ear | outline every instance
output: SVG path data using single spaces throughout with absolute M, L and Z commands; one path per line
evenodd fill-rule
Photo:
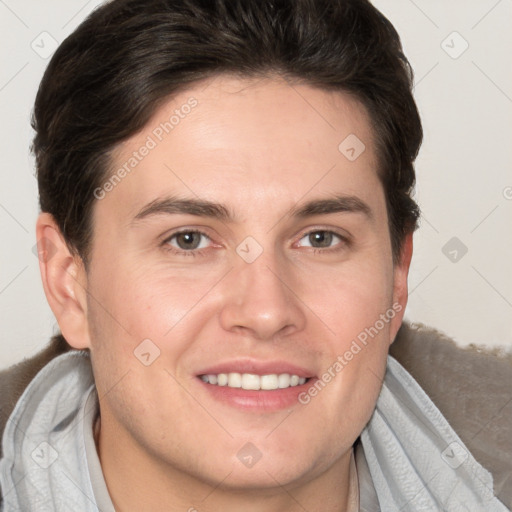
M 393 342 L 402 323 L 408 299 L 408 275 L 413 252 L 413 233 L 409 233 L 404 239 L 399 260 L 394 266 L 393 277 L 394 281 L 393 290 L 393 309 L 396 313 L 395 317 L 391 320 L 390 343 Z
M 63 336 L 70 345 L 78 350 L 90 347 L 87 319 L 87 277 L 82 260 L 79 256 L 71 253 L 52 215 L 42 212 L 37 219 L 36 232 L 40 271 L 45 294 L 48 302 L 56 318 Z

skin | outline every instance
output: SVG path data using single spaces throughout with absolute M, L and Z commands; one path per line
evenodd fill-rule
M 384 191 L 376 173 L 377 165 L 369 119 L 363 106 L 346 94 L 286 82 L 276 77 L 251 80 L 222 75 L 187 89 L 164 104 L 142 131 L 121 145 L 113 155 L 113 171 L 122 165 L 173 112 L 193 97 L 199 102 L 120 183 L 95 204 L 93 245 L 87 274 L 79 258 L 70 253 L 50 215 L 42 213 L 36 227 L 41 246 L 51 242 L 57 253 L 40 264 L 46 295 L 65 338 L 75 349 L 89 348 L 100 402 L 98 450 L 107 485 L 117 511 L 236 511 L 348 511 L 349 465 L 353 444 L 371 416 L 381 386 L 388 350 L 400 325 L 407 300 L 407 277 L 412 251 L 412 235 L 407 236 L 399 263 L 393 266 Z M 311 402 L 272 412 L 244 411 L 212 399 L 198 382 L 197 373 L 209 365 L 240 356 L 267 361 L 280 359 L 311 369 L 317 377 L 327 370 L 365 328 L 372 326 L 394 303 L 402 308 Z M 222 203 L 235 217 L 230 220 L 187 214 L 163 213 L 132 221 L 144 206 L 167 195 Z M 289 212 L 306 202 L 342 194 L 356 196 L 370 208 L 371 216 L 358 212 L 336 212 L 296 218 Z M 367 148 L 355 161 L 349 161 L 337 147 L 350 134 L 356 134 Z M 184 228 L 204 232 L 199 249 L 180 248 L 174 231 Z M 250 235 L 264 251 L 250 264 L 236 253 L 237 246 Z M 160 356 L 145 367 L 133 352 L 147 338 L 160 349 Z M 251 469 L 241 463 L 236 454 L 249 441 L 263 454 Z M 313 247 L 309 232 L 335 232 L 327 247 Z

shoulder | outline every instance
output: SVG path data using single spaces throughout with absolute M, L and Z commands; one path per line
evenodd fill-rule
M 45 348 L 35 355 L 20 362 L 4 370 L 0 371 L 0 439 L 2 435 L 7 421 L 19 399 L 28 385 L 38 372 L 50 361 L 55 357 L 67 351 L 72 350 L 65 340 L 62 335 L 56 335 L 51 338 L 50 342 Z M 2 456 L 0 444 L 0 458 Z
M 512 505 L 512 353 L 492 351 L 472 346 L 465 348 L 460 347 L 450 338 L 438 331 L 421 324 L 403 323 L 389 353 L 402 364 L 430 397 L 477 460 L 493 474 L 496 495 L 507 505 Z

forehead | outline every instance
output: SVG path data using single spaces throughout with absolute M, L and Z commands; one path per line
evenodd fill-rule
M 195 195 L 205 199 L 232 204 L 234 208 L 267 208 L 269 201 L 291 205 L 307 194 L 358 193 L 363 199 L 370 200 L 380 188 L 372 133 L 366 109 L 349 94 L 324 90 L 303 84 L 293 84 L 280 79 L 240 79 L 226 74 L 198 83 L 169 99 L 158 109 L 142 131 L 123 143 L 112 155 L 112 171 L 126 170 L 99 208 L 111 203 L 124 210 L 125 215 L 133 214 L 146 203 L 165 193 Z

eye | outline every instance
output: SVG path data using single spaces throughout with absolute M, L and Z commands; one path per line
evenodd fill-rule
M 303 236 L 299 241 L 299 245 L 307 247 L 320 248 L 330 248 L 339 243 L 343 241 L 342 237 L 338 235 L 331 231 L 323 230 L 315 230 L 317 231 L 312 231 Z
M 169 237 L 165 242 L 175 248 L 184 251 L 189 251 L 206 248 L 209 245 L 210 239 L 207 235 L 198 231 L 189 230 L 176 233 Z

